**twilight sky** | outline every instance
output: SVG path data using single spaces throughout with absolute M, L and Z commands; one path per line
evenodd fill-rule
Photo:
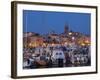
M 43 11 L 39 11 L 27 10 L 23 10 L 23 32 L 34 32 L 42 34 L 45 34 L 49 32 L 54 31 L 57 33 L 63 33 L 64 31 L 64 27 L 65 25 L 69 25 L 69 29 L 76 32 L 79 32 L 90 35 L 90 32 L 91 28 L 90 30 L 91 25 L 90 20 L 91 22 L 91 15 L 88 13 L 81 13 L 65 12 L 59 12 Z

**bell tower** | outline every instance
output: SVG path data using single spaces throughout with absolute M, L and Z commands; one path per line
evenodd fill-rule
M 64 29 L 64 33 L 67 34 L 69 32 L 69 28 L 68 25 L 65 25 Z

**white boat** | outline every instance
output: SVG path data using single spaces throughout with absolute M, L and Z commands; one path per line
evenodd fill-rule
M 53 52 L 51 58 L 53 62 L 56 62 L 57 59 L 63 59 L 63 63 L 65 63 L 65 56 L 63 51 L 59 50 L 53 50 Z

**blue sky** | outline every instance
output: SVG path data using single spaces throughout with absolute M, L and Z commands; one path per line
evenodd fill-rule
M 91 28 L 90 30 L 91 25 L 90 21 L 91 19 L 91 15 L 88 13 L 82 13 L 66 12 L 59 12 L 43 11 L 39 11 L 27 10 L 23 10 L 23 32 L 35 32 L 41 34 L 45 34 L 53 30 L 54 31 L 57 33 L 63 33 L 64 31 L 64 27 L 65 25 L 69 25 L 69 29 L 76 32 L 81 32 L 81 33 L 90 35 L 90 32 Z

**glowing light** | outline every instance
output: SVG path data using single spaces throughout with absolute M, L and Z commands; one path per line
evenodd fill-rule
M 66 45 L 69 43 L 65 42 L 65 46 Z
M 90 43 L 88 43 L 88 46 L 90 46 Z
M 75 37 L 72 37 L 72 40 L 75 40 Z
M 56 45 L 52 43 L 52 46 Z
M 72 35 L 72 33 L 70 32 L 67 34 Z
M 85 43 L 89 43 L 88 39 L 87 41 L 86 39 Z
M 80 44 L 83 46 L 85 46 L 85 44 L 83 43 Z
M 30 46 L 32 46 L 31 42 L 29 45 Z

